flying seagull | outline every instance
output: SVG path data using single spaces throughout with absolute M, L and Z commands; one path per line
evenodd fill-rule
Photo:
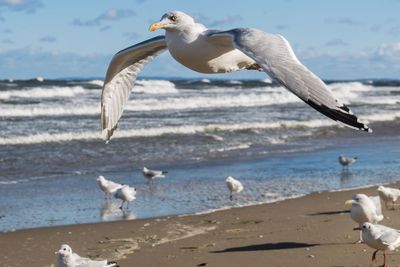
M 118 267 L 117 263 L 115 262 L 109 262 L 106 260 L 99 260 L 101 261 L 92 260 L 88 258 L 82 257 L 77 254 L 72 252 L 72 250 L 70 246 L 66 244 L 63 244 L 57 252 L 54 253 L 57 255 L 57 267 Z
M 157 36 L 122 50 L 115 54 L 109 65 L 104 82 L 101 103 L 101 123 L 104 138 L 109 141 L 115 130 L 138 74 L 146 64 L 164 51 L 168 50 L 174 59 L 191 70 L 202 73 L 227 73 L 242 70 L 262 70 L 277 82 L 286 88 L 312 107 L 323 114 L 350 127 L 369 132 L 373 131 L 352 113 L 350 109 L 334 97 L 322 80 L 304 66 L 297 58 L 288 42 L 283 36 L 264 32 L 256 29 L 246 28 L 239 28 L 223 31 L 207 29 L 204 25 L 195 22 L 193 18 L 181 11 L 172 11 L 163 15 L 160 21 L 151 25 L 149 30 L 165 29 L 165 35 Z

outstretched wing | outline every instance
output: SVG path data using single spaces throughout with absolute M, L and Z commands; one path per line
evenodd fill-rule
M 105 79 L 102 93 L 101 106 L 101 124 L 104 138 L 108 141 L 117 127 L 117 123 L 121 116 L 125 105 L 133 88 L 134 83 L 138 74 L 149 61 L 166 49 L 165 36 L 157 36 L 157 37 L 150 39 L 127 48 L 114 55 L 109 65 Z
M 350 127 L 370 132 L 372 131 L 367 125 L 359 121 L 353 114 L 350 109 L 335 98 L 322 80 L 309 70 L 298 60 L 289 44 L 285 38 L 279 35 L 270 34 L 256 29 L 239 28 L 227 31 L 210 31 L 208 35 L 210 42 L 224 46 L 232 45 L 257 62 L 268 75 L 282 85 L 295 94 L 305 102 L 318 111 L 336 121 L 339 121 Z

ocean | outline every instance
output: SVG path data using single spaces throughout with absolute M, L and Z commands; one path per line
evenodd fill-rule
M 138 80 L 115 133 L 108 145 L 101 139 L 100 118 L 100 104 L 102 81 L 82 79 L 50 80 L 39 78 L 30 80 L 0 80 L 0 231 L 67 224 L 153 217 L 206 212 L 217 209 L 271 202 L 319 191 L 334 190 L 398 181 L 400 177 L 400 80 L 326 81 L 333 94 L 347 104 L 360 119 L 369 121 L 374 131 L 370 134 L 347 128 L 321 115 L 284 88 L 268 80 L 148 79 Z M 121 212 L 118 201 L 104 201 L 104 196 L 95 182 L 99 175 L 137 188 L 137 198 L 127 211 Z M 244 182 L 245 190 L 232 202 L 223 179 L 230 175 Z M 140 172 L 143 166 L 155 169 L 164 169 L 169 172 L 166 178 L 158 180 L 150 186 Z M 341 154 L 360 157 L 348 171 L 342 171 L 336 158 Z

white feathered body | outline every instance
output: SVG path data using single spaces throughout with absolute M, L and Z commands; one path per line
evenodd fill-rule
M 374 249 L 379 250 L 394 250 L 400 246 L 400 231 L 386 226 L 377 224 L 366 223 L 361 226 L 363 241 L 369 246 Z
M 378 190 L 379 195 L 383 201 L 387 204 L 389 202 L 396 202 L 397 200 L 400 196 L 400 190 L 395 188 L 386 187 L 382 186 L 380 186 L 379 185 Z
M 201 24 L 196 23 L 187 25 L 191 29 L 182 33 L 183 32 L 173 31 L 166 31 L 165 37 L 168 49 L 173 58 L 180 63 L 188 68 L 201 73 L 226 73 L 244 69 L 254 64 L 254 60 L 247 56 L 242 52 L 232 46 L 222 46 L 213 42 L 204 34 L 207 33 L 207 28 Z
M 115 192 L 114 197 L 122 200 L 123 201 L 131 202 L 132 201 L 136 199 L 136 190 L 134 187 L 130 187 L 127 185 L 123 185 L 122 187 Z
M 237 180 L 230 176 L 228 177 L 227 177 L 225 181 L 227 186 L 231 193 L 232 192 L 237 193 L 241 192 L 244 188 L 240 181 Z
M 99 176 L 97 180 L 99 186 L 102 191 L 106 193 L 111 194 L 115 192 L 122 187 L 122 185 L 118 183 L 116 183 L 110 180 L 108 180 L 102 176 Z
M 78 254 L 74 253 L 68 256 L 63 256 L 59 255 L 57 258 L 57 267 L 111 267 L 116 265 L 114 264 L 107 265 L 107 261 L 105 260 L 99 261 L 95 261 L 88 258 L 80 257 Z
M 57 267 L 117 267 L 117 263 L 110 263 L 109 264 L 107 260 L 100 260 L 98 261 L 89 259 L 89 258 L 82 257 L 72 251 L 72 250 L 69 246 L 64 244 L 57 253 L 57 257 L 56 262 Z
M 355 196 L 360 198 L 359 203 L 351 205 L 350 214 L 351 218 L 360 225 L 366 222 L 375 223 L 373 224 L 380 222 L 384 218 L 382 214 L 379 197 L 378 196 L 370 197 L 363 194 L 359 194 Z

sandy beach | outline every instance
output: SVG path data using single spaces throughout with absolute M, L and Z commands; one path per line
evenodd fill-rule
M 265 204 L 219 211 L 207 214 L 148 219 L 44 228 L 22 230 L 0 234 L 1 260 L 3 266 L 52 266 L 56 263 L 54 253 L 62 243 L 67 243 L 80 255 L 95 258 L 104 258 L 115 260 L 122 266 L 215 266 L 219 267 L 230 266 L 271 266 L 379 266 L 383 259 L 380 253 L 376 264 L 370 261 L 373 250 L 364 244 L 353 244 L 359 234 L 351 229 L 356 225 L 350 218 L 348 212 L 349 207 L 344 205 L 344 201 L 356 193 L 365 193 L 369 195 L 376 195 L 376 187 L 346 191 L 315 193 L 302 197 L 269 204 Z M 400 215 L 398 210 L 384 210 L 385 219 L 382 223 L 386 225 L 399 228 L 400 224 Z M 400 259 L 398 252 L 390 252 L 388 266 L 398 266 Z

